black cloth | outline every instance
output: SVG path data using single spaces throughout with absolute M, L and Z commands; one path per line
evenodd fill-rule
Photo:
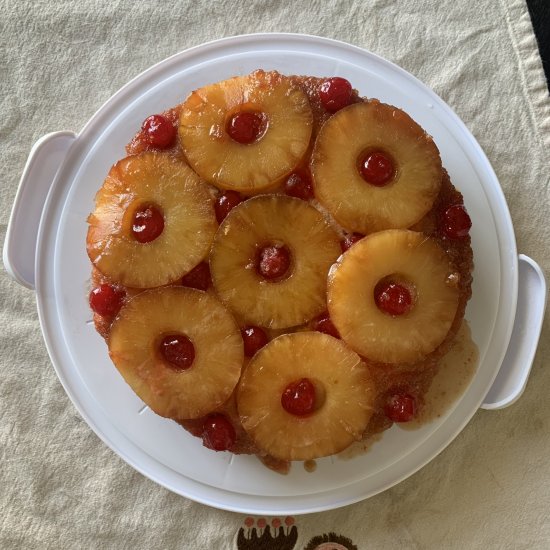
M 527 3 L 538 45 L 548 86 L 550 91 L 550 0 L 527 0 Z

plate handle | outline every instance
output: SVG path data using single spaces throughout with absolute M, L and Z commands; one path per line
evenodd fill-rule
M 544 273 L 538 264 L 529 257 L 520 253 L 519 257 L 518 288 L 518 297 L 515 321 L 510 341 L 502 364 L 495 380 L 482 405 L 483 409 L 494 410 L 504 408 L 514 403 L 522 394 L 527 383 L 537 347 L 542 327 L 547 299 L 547 289 Z
M 38 230 L 43 209 L 49 191 L 56 175 L 69 149 L 76 138 L 76 134 L 68 131 L 49 133 L 39 139 L 31 149 L 19 184 L 8 225 L 3 252 L 3 261 L 6 271 L 20 284 L 31 289 L 35 289 L 35 259 Z

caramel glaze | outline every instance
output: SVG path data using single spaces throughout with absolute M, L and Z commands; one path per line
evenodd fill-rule
M 457 240 L 448 239 L 438 228 L 438 221 L 447 207 L 453 204 L 463 204 L 463 196 L 453 185 L 447 172 L 443 170 L 442 186 L 430 213 L 409 229 L 422 232 L 437 240 L 447 253 L 459 275 L 457 283 L 460 290 L 460 300 L 454 321 L 444 341 L 424 360 L 415 364 L 391 365 L 373 362 L 363 358 L 372 374 L 378 389 L 378 396 L 371 420 L 363 435 L 363 441 L 372 439 L 393 425 L 385 415 L 383 409 L 387 392 L 402 388 L 418 397 L 419 411 L 424 405 L 424 398 L 438 369 L 438 361 L 450 348 L 463 320 L 466 305 L 471 295 L 473 260 L 470 236 Z M 236 454 L 255 454 L 269 468 L 280 473 L 287 473 L 290 466 L 288 462 L 271 457 L 259 449 L 244 430 L 240 422 L 234 393 L 228 401 L 215 411 L 228 415 L 235 428 L 238 437 L 232 451 Z M 307 94 L 312 108 L 314 121 L 310 147 L 300 167 L 307 170 L 312 148 L 320 128 L 331 115 L 321 104 L 318 91 L 324 79 L 312 77 L 291 76 L 292 83 Z M 126 147 L 127 155 L 133 155 L 155 149 L 148 144 L 144 133 L 140 130 Z M 112 319 L 94 314 L 95 327 L 99 334 L 108 341 Z M 194 436 L 201 437 L 203 418 L 190 420 L 174 419 Z M 161 113 L 177 126 L 183 103 Z M 173 147 L 164 151 L 185 161 L 178 135 Z M 91 280 L 93 286 L 111 281 L 93 267 Z M 126 300 L 144 290 L 126 288 Z M 365 101 L 354 89 L 351 103 Z M 308 325 L 285 331 L 309 329 Z M 270 192 L 280 192 L 280 186 Z

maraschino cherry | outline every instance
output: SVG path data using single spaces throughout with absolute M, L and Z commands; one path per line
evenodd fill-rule
M 248 144 L 252 143 L 258 139 L 262 131 L 263 122 L 261 116 L 256 113 L 243 111 L 245 112 L 238 112 L 229 119 L 226 130 L 229 136 L 235 141 L 241 144 Z
M 353 232 L 355 233 L 347 234 L 344 238 L 344 239 L 340 241 L 340 244 L 342 252 L 346 252 L 354 244 L 363 238 L 364 238 L 365 235 L 358 233 Z
M 384 410 L 386 416 L 391 420 L 398 423 L 411 421 L 415 416 L 417 407 L 415 398 L 411 395 L 407 393 L 395 393 L 388 397 Z
M 137 241 L 143 244 L 151 242 L 160 236 L 164 229 L 164 217 L 158 208 L 152 205 L 148 205 L 140 208 L 134 214 L 132 226 L 132 234 Z
M 185 370 L 191 367 L 195 358 L 195 349 L 193 344 L 189 338 L 182 334 L 171 334 L 165 336 L 161 341 L 159 345 L 159 350 L 161 355 L 167 364 L 172 368 L 179 371 Z
M 222 193 L 217 197 L 214 207 L 215 207 L 215 212 L 218 223 L 221 223 L 233 208 L 239 204 L 242 200 L 241 196 L 238 192 L 229 190 Z
M 412 297 L 410 291 L 404 286 L 398 283 L 383 281 L 377 284 L 374 291 L 374 296 L 376 304 L 380 310 L 389 315 L 394 316 L 398 316 L 406 314 L 412 307 Z
M 95 288 L 90 292 L 89 299 L 89 303 L 92 310 L 96 313 L 104 317 L 110 317 L 116 315 L 121 308 L 125 295 L 125 291 L 110 284 L 104 283 Z
M 224 415 L 219 413 L 208 415 L 204 421 L 202 435 L 203 445 L 208 448 L 217 451 L 223 451 L 230 450 L 236 442 L 236 433 L 231 421 Z
M 268 280 L 278 279 L 284 276 L 287 272 L 290 266 L 290 252 L 286 246 L 269 245 L 264 247 L 259 250 L 257 268 L 258 273 L 264 278 Z
M 153 148 L 164 149 L 171 147 L 175 142 L 177 131 L 173 124 L 165 116 L 156 114 L 148 117 L 143 123 L 141 128 L 146 140 Z
M 256 352 L 267 344 L 269 340 L 267 335 L 263 329 L 257 326 L 248 326 L 241 329 L 241 334 L 243 339 L 245 356 L 250 357 L 254 356 Z
M 465 208 L 462 204 L 456 204 L 447 208 L 444 213 L 441 220 L 441 227 L 445 235 L 452 239 L 460 239 L 465 237 L 469 234 L 472 224 L 471 220 Z
M 395 174 L 395 169 L 393 161 L 389 155 L 381 151 L 371 151 L 364 156 L 360 161 L 359 170 L 364 180 L 371 185 L 378 187 L 382 187 L 391 182 Z
M 207 262 L 201 262 L 183 277 L 181 281 L 182 285 L 186 287 L 194 288 L 199 290 L 206 291 L 212 284 L 209 266 Z
M 321 84 L 319 94 L 321 102 L 327 111 L 333 113 L 350 104 L 352 96 L 352 87 L 349 81 L 340 77 L 334 77 L 326 80 Z
M 328 310 L 322 313 L 312 321 L 312 326 L 313 330 L 327 334 L 336 338 L 341 338 L 329 315 Z
M 285 194 L 297 198 L 307 201 L 314 197 L 313 187 L 310 176 L 304 171 L 294 171 L 286 180 L 284 186 Z
M 308 378 L 303 378 L 288 385 L 285 389 L 281 397 L 281 403 L 283 408 L 289 413 L 298 416 L 305 416 L 311 414 L 315 409 L 315 402 L 316 394 L 314 385 Z

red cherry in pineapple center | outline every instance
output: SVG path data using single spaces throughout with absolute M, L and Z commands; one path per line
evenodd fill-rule
M 195 349 L 193 344 L 187 336 L 179 333 L 174 333 L 163 337 L 159 344 L 159 352 L 166 363 L 172 368 L 179 371 L 189 369 L 192 365 L 195 358 Z
M 352 96 L 352 87 L 349 81 L 340 77 L 333 77 L 324 81 L 320 88 L 319 94 L 321 102 L 325 109 L 333 113 L 350 104 Z
M 204 446 L 215 451 L 223 451 L 230 450 L 233 446 L 236 440 L 236 433 L 234 428 L 230 421 L 225 415 L 218 413 L 209 415 L 204 421 L 202 436 Z
M 262 277 L 268 280 L 274 280 L 285 276 L 290 268 L 291 258 L 290 252 L 286 246 L 270 245 L 260 249 L 258 254 L 257 271 Z
M 393 180 L 395 173 L 395 168 L 393 160 L 387 153 L 380 151 L 371 151 L 361 157 L 359 161 L 359 171 L 364 180 L 368 183 L 377 187 L 383 187 Z
M 377 307 L 383 312 L 392 316 L 398 316 L 403 315 L 411 310 L 413 303 L 411 293 L 408 288 L 398 283 L 384 280 L 377 284 L 374 290 L 374 296 Z
M 147 205 L 141 207 L 134 213 L 132 225 L 132 233 L 135 239 L 142 244 L 151 242 L 157 238 L 162 234 L 164 227 L 164 217 L 160 210 L 153 205 Z
M 102 284 L 90 291 L 89 300 L 91 309 L 96 313 L 104 317 L 108 317 L 116 315 L 120 309 L 125 295 L 124 290 L 115 287 L 109 284 Z
M 268 343 L 268 338 L 265 332 L 262 328 L 255 326 L 248 326 L 241 329 L 241 334 L 243 339 L 245 356 L 250 357 L 254 356 L 256 352 Z
M 412 420 L 416 414 L 416 400 L 412 395 L 404 393 L 396 393 L 388 397 L 384 410 L 386 416 L 394 422 L 407 422 Z
M 249 144 L 257 140 L 260 136 L 262 132 L 263 122 L 262 116 L 258 113 L 244 111 L 234 114 L 229 120 L 227 126 L 227 132 L 233 140 L 241 144 Z
M 305 416 L 310 414 L 315 411 L 316 392 L 314 384 L 308 378 L 303 378 L 293 382 L 286 387 L 281 397 L 281 406 L 289 413 L 298 416 Z
M 142 127 L 142 131 L 148 143 L 152 146 L 159 149 L 165 149 L 170 147 L 174 144 L 176 137 L 176 129 L 172 123 L 167 118 L 162 115 L 153 115 L 144 120 Z
M 458 239 L 466 237 L 468 234 L 472 225 L 471 220 L 464 206 L 460 204 L 449 206 L 444 212 L 442 220 L 442 228 L 444 233 L 451 239 Z

